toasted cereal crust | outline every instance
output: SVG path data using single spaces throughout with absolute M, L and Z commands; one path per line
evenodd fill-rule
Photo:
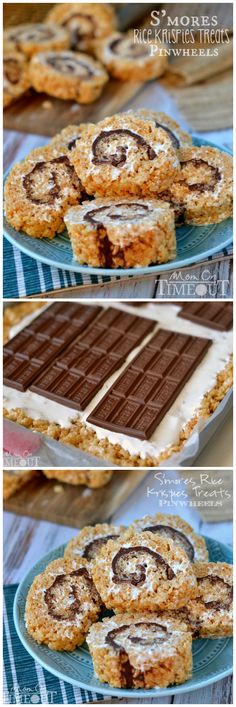
M 32 58 L 29 67 L 30 80 L 34 89 L 38 92 L 44 92 L 52 96 L 65 100 L 73 100 L 79 103 L 84 104 L 94 102 L 100 95 L 104 86 L 108 80 L 108 75 L 103 67 L 98 61 L 94 61 L 91 57 L 82 53 L 68 51 L 39 53 Z M 74 65 L 75 69 L 73 73 L 68 69 L 68 72 L 64 71 L 49 62 L 57 62 L 59 66 Z M 86 67 L 93 73 L 87 77 L 85 71 L 79 72 L 79 68 L 81 65 Z
M 97 488 L 101 487 L 105 485 L 109 482 L 112 476 L 113 471 L 107 470 L 89 470 L 85 471 L 79 470 L 64 470 L 48 469 L 43 471 L 45 476 L 50 479 L 56 479 L 65 483 L 76 485 L 85 485 L 91 488 Z

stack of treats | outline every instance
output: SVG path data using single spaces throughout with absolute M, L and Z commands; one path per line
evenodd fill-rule
M 232 160 L 231 156 L 212 147 L 197 147 L 192 145 L 191 137 L 172 119 L 165 114 L 153 111 L 140 110 L 117 114 L 98 123 L 69 126 L 56 135 L 46 147 L 34 149 L 21 163 L 14 166 L 7 179 L 5 187 L 5 211 L 7 221 L 16 229 L 36 238 L 52 238 L 67 227 L 75 261 L 94 267 L 119 268 L 140 267 L 170 261 L 176 257 L 176 225 L 186 224 L 199 226 L 217 223 L 232 215 Z
M 158 514 L 154 516 L 146 516 L 134 522 L 129 528 L 117 527 L 107 524 L 85 527 L 66 546 L 64 557 L 53 561 L 34 580 L 27 597 L 25 617 L 28 632 L 39 643 L 46 644 L 50 649 L 72 651 L 86 640 L 93 660 L 95 674 L 100 681 L 119 688 L 143 688 L 164 687 L 182 683 L 192 676 L 192 640 L 198 638 L 216 638 L 232 636 L 232 566 L 221 562 L 209 562 L 207 547 L 203 538 L 195 533 L 190 525 L 177 516 Z M 108 618 L 98 621 L 102 606 L 114 613 Z

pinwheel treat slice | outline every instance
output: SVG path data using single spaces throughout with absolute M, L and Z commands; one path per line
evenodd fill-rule
M 19 52 L 13 50 L 4 52 L 3 61 L 3 107 L 5 108 L 10 105 L 22 96 L 30 87 L 30 82 L 28 66 L 24 56 Z
M 27 598 L 25 616 L 26 626 L 29 633 L 39 644 L 45 644 L 50 648 L 56 650 L 66 650 L 70 651 L 82 644 L 91 625 L 99 616 L 101 605 L 100 598 L 94 586 L 86 561 L 80 558 L 76 561 L 61 558 L 51 562 L 42 573 L 36 576 L 30 588 Z
M 63 217 L 68 206 L 78 204 L 81 198 L 81 183 L 67 155 L 53 152 L 48 146 L 34 149 L 24 161 L 15 165 L 12 169 L 6 181 L 4 196 L 6 218 L 13 227 L 26 233 L 31 236 L 41 238 L 45 237 L 52 238 L 58 233 L 65 229 Z
M 153 120 L 149 121 L 128 113 L 115 115 L 102 121 L 95 125 L 89 124 L 84 128 L 82 137 L 77 144 L 72 156 L 73 163 L 87 193 L 92 195 L 103 196 L 141 196 L 150 197 L 166 190 L 179 175 L 180 169 L 178 155 L 169 138 L 163 129 L 156 127 Z
M 87 638 L 87 642 L 93 659 L 95 673 L 101 682 L 109 683 L 112 687 L 125 688 L 142 688 L 163 687 L 181 683 L 191 677 L 192 667 L 192 640 L 191 635 L 186 629 L 186 625 L 174 618 L 164 618 L 154 613 L 122 613 L 92 625 Z
M 123 197 L 119 199 L 99 199 L 84 202 L 78 207 L 70 208 L 65 215 L 65 221 L 71 241 L 74 257 L 78 261 L 92 266 L 111 267 L 136 267 L 158 262 L 160 263 L 168 261 L 175 257 L 176 249 L 176 242 L 173 212 L 169 205 L 160 200 Z
M 134 112 L 137 117 L 139 117 L 148 121 L 153 120 L 157 128 L 161 128 L 166 134 L 169 138 L 174 148 L 178 149 L 182 147 L 192 145 L 192 139 L 188 132 L 182 129 L 178 123 L 171 117 L 166 114 L 167 113 L 146 109 L 140 109 Z M 134 111 L 129 111 L 130 114 L 132 112 Z
M 66 558 L 83 557 L 89 562 L 93 562 L 96 557 L 99 553 L 101 548 L 105 546 L 110 539 L 116 539 L 124 532 L 125 528 L 122 526 L 118 527 L 105 523 L 101 524 L 97 524 L 94 526 L 86 526 L 73 538 L 68 542 L 64 555 Z
M 154 611 L 167 609 L 172 610 L 184 606 L 188 600 L 196 595 L 197 582 L 189 559 L 185 551 L 171 540 L 148 532 L 138 534 L 130 530 L 117 540 L 110 540 L 101 550 L 93 565 L 92 574 L 97 589 L 106 607 L 119 611 L 123 611 L 125 606 L 127 610 L 143 611 L 142 610 Z
M 68 32 L 65 28 L 52 24 L 48 25 L 41 23 L 35 24 L 31 24 L 21 25 L 10 28 L 3 33 L 3 40 L 4 50 L 9 51 L 16 50 L 23 53 L 28 58 L 41 51 L 58 50 L 62 50 L 68 48 L 70 43 L 70 37 Z
M 94 101 L 98 98 L 102 91 L 103 87 L 108 80 L 108 76 L 102 65 L 86 54 L 73 52 L 69 50 L 65 51 L 51 51 L 43 53 L 39 53 L 32 58 L 29 69 L 31 82 L 34 89 L 38 92 L 45 92 L 52 96 L 66 100 L 74 100 L 83 104 L 89 103 Z
M 92 49 L 95 40 L 109 35 L 116 27 L 116 17 L 115 12 L 109 3 L 61 3 L 55 5 L 50 11 L 47 16 L 47 23 L 60 25 L 66 29 L 70 34 L 70 44 L 72 48 L 84 51 Z
M 231 636 L 233 629 L 233 566 L 226 563 L 213 563 L 197 562 L 193 567 L 197 581 L 198 597 L 187 602 L 187 618 L 190 624 L 194 638 L 215 638 L 227 636 Z
M 177 515 L 172 515 L 165 513 L 157 513 L 152 516 L 146 516 L 135 521 L 132 526 L 135 531 L 143 533 L 145 531 L 159 535 L 164 538 L 171 540 L 184 550 L 188 556 L 190 562 L 196 562 L 198 561 L 207 562 L 208 558 L 208 553 L 205 541 L 202 536 L 195 533 L 191 525 Z
M 200 225 L 204 225 L 221 222 L 232 215 L 233 183 L 233 172 L 232 170 L 233 164 L 231 156 L 212 147 L 185 147 L 179 151 L 181 171 L 172 184 L 166 197 L 168 201 L 172 202 L 177 213 L 179 209 L 182 213 L 182 219 L 186 224 Z
M 97 41 L 95 44 L 94 50 L 97 57 L 104 65 L 112 76 L 121 80 L 128 80 L 145 81 L 159 77 L 165 72 L 167 65 L 167 59 L 164 46 L 157 42 L 153 42 L 152 44 L 134 41 L 134 31 L 131 30 L 125 34 L 117 32 L 104 39 Z

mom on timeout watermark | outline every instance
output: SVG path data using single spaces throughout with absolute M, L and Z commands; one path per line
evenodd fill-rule
M 158 285 L 158 295 L 171 296 L 188 297 L 195 296 L 200 298 L 203 297 L 214 297 L 218 295 L 224 297 L 227 295 L 229 287 L 229 280 L 218 278 L 206 268 L 199 276 L 190 272 L 185 272 L 180 270 L 171 272 L 168 278 L 160 278 Z

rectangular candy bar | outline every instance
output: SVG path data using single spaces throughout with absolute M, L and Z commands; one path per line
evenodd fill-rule
M 151 339 L 120 376 L 88 417 L 88 422 L 100 427 L 116 432 L 136 437 L 143 440 L 149 439 L 204 356 L 212 343 L 210 340 L 160 329 Z
M 30 386 L 31 391 L 77 410 L 84 409 L 110 375 L 122 365 L 128 354 L 154 329 L 156 322 L 110 308 L 102 313 L 91 326 L 58 357 Z
M 55 303 L 45 310 L 35 319 L 4 346 L 4 384 L 22 391 L 26 390 L 30 384 L 49 364 L 64 349 L 96 319 L 101 311 L 99 306 L 85 306 L 74 303 Z
M 202 302 L 191 303 L 185 303 L 177 316 L 190 320 L 189 321 L 221 331 L 223 331 L 232 329 L 233 323 L 233 304 L 224 302 L 208 302 L 200 303 Z

